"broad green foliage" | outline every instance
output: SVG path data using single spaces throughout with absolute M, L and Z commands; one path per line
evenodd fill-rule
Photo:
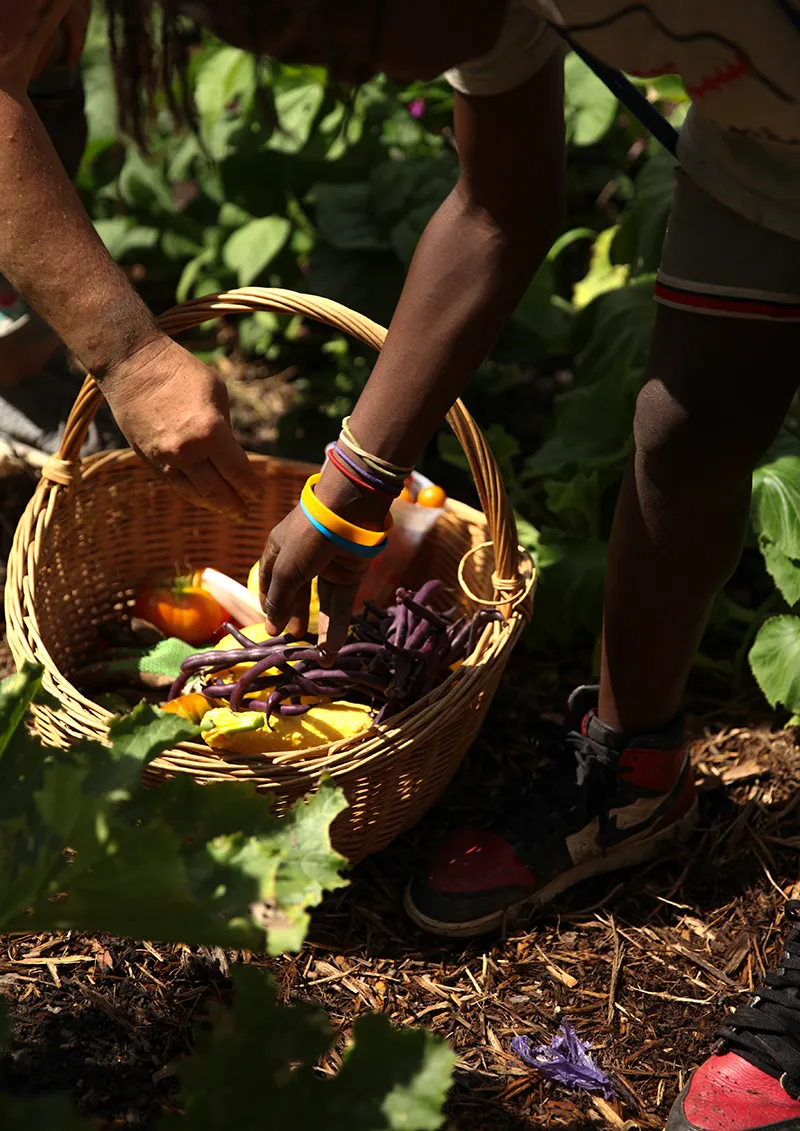
M 219 1131 L 236 1112 L 244 1120 L 269 1112 L 269 1126 L 312 1131 L 434 1131 L 442 1124 L 441 1110 L 450 1082 L 455 1058 L 448 1047 L 423 1030 L 395 1031 L 388 1019 L 375 1014 L 358 1019 L 340 1072 L 324 1079 L 313 1068 L 334 1042 L 326 1016 L 313 1006 L 299 1005 L 288 1008 L 277 1004 L 274 986 L 253 969 L 243 968 L 234 972 L 235 1000 L 233 1010 L 209 1032 L 199 1035 L 196 1056 L 179 1071 L 187 1099 L 185 1118 L 166 1118 L 158 1125 L 165 1131 L 181 1131 L 187 1124 L 195 1131 Z
M 618 111 L 617 99 L 587 65 L 576 55 L 570 53 L 565 62 L 565 110 L 568 141 L 577 146 L 589 146 L 597 143 L 607 134 L 613 123 Z
M 141 776 L 145 764 L 178 741 L 194 736 L 198 729 L 181 718 L 144 705 L 111 724 L 111 747 L 81 741 L 66 752 L 42 747 L 22 724 L 28 705 L 39 690 L 39 675 L 30 669 L 0 683 L 0 866 L 5 883 L 0 909 L 1 930 L 84 929 L 158 940 L 284 951 L 301 947 L 308 921 L 307 909 L 318 902 L 323 892 L 343 885 L 339 873 L 345 861 L 330 848 L 329 825 L 346 804 L 340 792 L 327 785 L 281 822 L 271 815 L 268 801 L 244 784 L 200 788 L 182 775 L 158 789 L 142 789 Z
M 44 748 L 23 725 L 31 703 L 40 693 L 41 674 L 31 668 L 0 683 L 0 864 L 5 882 L 0 904 L 2 930 L 72 929 L 277 952 L 300 949 L 308 923 L 308 912 L 327 891 L 342 886 L 343 859 L 330 848 L 330 824 L 346 804 L 340 791 L 326 784 L 279 821 L 271 815 L 268 800 L 242 785 L 201 787 L 182 779 L 148 790 L 140 782 L 145 764 L 175 742 L 195 735 L 196 728 L 178 717 L 144 706 L 112 724 L 111 747 L 82 741 L 67 752 Z M 334 1042 L 327 1017 L 312 1006 L 278 1007 L 273 983 L 252 967 L 235 971 L 233 1009 L 219 1012 L 213 1029 L 199 1035 L 197 1056 L 181 1068 L 183 1116 L 162 1118 L 159 1128 L 211 1131 L 230 1125 L 252 1126 L 268 1112 L 270 1126 L 350 1131 L 433 1131 L 440 1126 L 454 1058 L 445 1044 L 421 1030 L 396 1030 L 381 1016 L 360 1018 L 340 1074 L 323 1080 L 313 1068 Z M 15 1100 L 0 1094 L 0 1125 L 24 1131 L 86 1131 L 95 1124 L 79 1119 L 62 1099 Z M 7 1018 L 0 1009 L 0 1048 L 9 1041 Z
M 752 648 L 749 657 L 752 670 L 765 696 L 772 706 L 781 705 L 796 714 L 800 714 L 800 617 L 784 615 L 770 618 L 764 623 Z
M 319 69 L 261 62 L 206 37 L 193 57 L 190 76 L 201 123 L 201 141 L 189 135 L 176 139 L 167 115 L 154 126 L 145 157 L 115 140 L 101 19 L 95 21 L 86 59 L 91 137 L 79 183 L 101 236 L 118 260 L 144 266 L 150 284 L 180 300 L 239 285 L 278 285 L 327 295 L 385 324 L 390 320 L 421 232 L 455 183 L 459 167 L 451 136 L 453 94 L 442 80 L 398 90 L 380 76 L 363 85 L 345 109 Z M 541 585 L 533 633 L 540 642 L 577 643 L 588 649 L 600 626 L 603 562 L 619 483 L 631 446 L 631 425 L 655 318 L 652 289 L 674 190 L 675 161 L 644 133 L 581 60 L 571 54 L 565 61 L 568 214 L 572 228 L 555 245 L 465 396 L 498 455 L 513 506 L 536 530 Z M 738 592 L 717 602 L 712 622 L 722 659 L 699 658 L 731 677 L 742 665 L 725 657 L 744 654 L 765 613 L 793 609 L 800 597 L 800 549 L 793 534 L 800 495 L 800 453 L 771 454 L 755 478 L 752 542 L 762 554 L 749 562 L 753 595 L 746 597 L 757 623 L 727 615 L 742 599 Z M 334 337 L 309 360 L 296 324 L 270 314 L 239 320 L 239 345 L 289 368 L 301 355 L 295 405 L 281 420 L 278 453 L 315 459 L 357 397 L 374 359 L 364 348 Z M 570 370 L 573 381 L 556 397 L 550 426 L 530 437 L 531 373 L 551 373 Z M 679 127 L 689 102 L 678 78 L 667 76 L 637 84 Z M 458 450 L 443 433 L 437 452 L 467 474 Z M 533 144 L 534 130 L 522 130 L 519 145 Z M 771 605 L 764 587 L 777 586 Z M 438 476 L 441 463 L 424 469 Z

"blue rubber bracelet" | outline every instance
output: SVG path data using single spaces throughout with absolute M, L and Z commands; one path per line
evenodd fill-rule
M 374 547 L 365 547 L 345 539 L 330 531 L 311 515 L 301 500 L 300 506 L 306 518 L 317 531 L 339 548 L 346 552 L 360 557 L 373 559 L 385 548 L 388 538 L 384 539 Z

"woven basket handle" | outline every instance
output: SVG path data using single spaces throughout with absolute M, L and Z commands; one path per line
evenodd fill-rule
M 173 336 L 222 314 L 243 314 L 259 311 L 301 316 L 317 320 L 354 337 L 379 352 L 388 333 L 385 328 L 342 305 L 325 298 L 279 289 L 254 287 L 234 290 L 216 295 L 201 297 L 169 310 L 158 319 L 159 328 Z M 520 577 L 517 533 L 513 511 L 509 503 L 497 464 L 482 433 L 461 401 L 457 400 L 446 417 L 468 459 L 495 552 L 495 584 L 498 597 L 504 596 L 510 601 L 525 585 Z M 45 480 L 67 487 L 73 480 L 72 472 L 91 423 L 103 400 L 102 393 L 93 378 L 88 376 L 69 416 L 60 450 L 43 472 Z

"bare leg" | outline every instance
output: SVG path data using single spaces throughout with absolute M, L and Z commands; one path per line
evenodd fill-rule
M 779 430 L 800 379 L 800 326 L 706 316 L 659 307 L 646 384 L 639 396 L 634 427 L 635 447 L 620 492 L 609 551 L 599 715 L 605 723 L 628 734 L 660 727 L 675 715 L 715 593 L 728 579 L 738 563 L 747 525 L 752 471 Z

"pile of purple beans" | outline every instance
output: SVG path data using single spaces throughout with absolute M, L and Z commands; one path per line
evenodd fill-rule
M 399 588 L 394 605 L 382 610 L 368 601 L 352 621 L 349 635 L 332 668 L 320 667 L 318 648 L 294 640 L 288 633 L 256 644 L 232 626 L 225 626 L 241 646 L 234 650 L 200 652 L 187 658 L 169 693 L 170 700 L 180 696 L 191 680 L 193 689 L 231 709 L 264 712 L 268 719 L 273 715 L 298 717 L 315 705 L 338 701 L 367 701 L 376 712 L 376 722 L 381 722 L 421 699 L 447 678 L 454 664 L 470 655 L 487 623 L 503 619 L 497 610 L 481 610 L 471 618 L 459 614 L 458 606 L 440 613 L 429 604 L 442 588 L 440 580 L 432 580 L 415 593 Z M 236 682 L 224 682 L 220 674 L 238 664 L 250 665 Z

